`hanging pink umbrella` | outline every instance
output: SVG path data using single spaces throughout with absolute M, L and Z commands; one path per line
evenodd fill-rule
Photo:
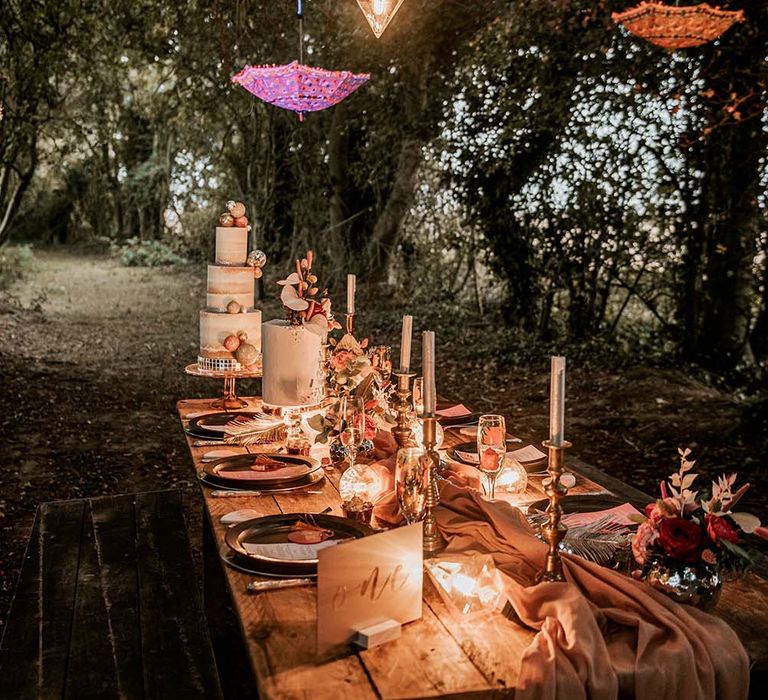
M 297 18 L 299 25 L 299 60 L 286 65 L 245 66 L 238 74 L 232 77 L 232 82 L 239 84 L 257 97 L 273 105 L 296 112 L 303 122 L 305 112 L 323 110 L 336 104 L 347 97 L 370 78 L 370 74 L 354 74 L 349 71 L 331 71 L 320 68 L 303 65 L 303 23 L 302 0 L 298 0 Z
M 239 84 L 260 99 L 279 107 L 297 112 L 302 120 L 304 112 L 320 111 L 336 104 L 347 97 L 370 78 L 370 74 L 355 74 L 349 71 L 332 71 L 303 65 L 295 61 L 289 64 L 277 66 L 245 66 L 240 73 L 232 77 L 232 82 Z

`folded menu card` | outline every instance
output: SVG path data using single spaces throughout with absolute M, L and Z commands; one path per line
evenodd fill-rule
M 306 544 L 282 543 L 243 543 L 244 549 L 250 554 L 272 559 L 299 561 L 309 561 L 316 560 L 320 550 L 337 545 L 344 540 L 330 539 L 318 543 Z

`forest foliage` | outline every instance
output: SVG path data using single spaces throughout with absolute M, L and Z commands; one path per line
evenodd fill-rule
M 295 114 L 261 103 L 229 80 L 244 64 L 289 63 L 298 53 L 296 9 L 292 0 L 7 0 L 0 5 L 0 85 L 5 116 L 0 125 L 0 244 L 11 240 L 65 243 L 105 238 L 122 247 L 128 262 L 209 258 L 215 219 L 226 199 L 241 198 L 253 214 L 254 239 L 277 264 L 309 246 L 316 248 L 334 285 L 350 270 L 378 288 L 503 314 L 507 324 L 544 341 L 635 338 L 639 329 L 664 352 L 726 375 L 738 371 L 759 372 L 768 362 L 768 226 L 766 211 L 768 0 L 732 0 L 721 5 L 745 10 L 747 19 L 711 44 L 670 54 L 616 28 L 610 13 L 633 4 L 625 0 L 487 0 L 483 2 L 407 0 L 382 38 L 375 40 L 354 0 L 305 0 L 305 63 L 372 74 L 370 81 L 342 104 L 299 121 Z

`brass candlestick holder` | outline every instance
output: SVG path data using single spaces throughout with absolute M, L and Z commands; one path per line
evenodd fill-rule
M 396 426 L 392 429 L 392 433 L 396 441 L 399 448 L 405 448 L 414 444 L 411 438 L 412 432 L 409 423 L 408 416 L 412 408 L 410 383 L 412 378 L 416 376 L 415 373 L 402 369 L 393 373 L 397 378 L 397 388 L 394 394 L 392 406 L 397 415 L 396 422 Z
M 355 313 L 345 313 L 345 332 L 350 335 L 354 337 L 354 321 Z
M 428 462 L 428 487 L 423 525 L 423 552 L 428 555 L 432 555 L 443 549 L 445 545 L 444 541 L 438 529 L 434 510 L 439 504 L 439 492 L 437 484 L 437 475 L 440 457 L 437 451 L 437 421 L 433 414 L 423 415 L 423 442 Z
M 549 477 L 545 490 L 549 498 L 549 504 L 546 510 L 548 518 L 547 523 L 541 528 L 549 547 L 544 569 L 538 575 L 536 581 L 553 582 L 564 581 L 559 545 L 567 531 L 567 527 L 561 523 L 562 511 L 560 501 L 567 493 L 567 489 L 560 480 L 563 473 L 564 459 L 564 450 L 572 446 L 570 442 L 564 441 L 558 445 L 554 445 L 548 440 L 541 443 L 548 449 L 548 466 L 547 470 Z

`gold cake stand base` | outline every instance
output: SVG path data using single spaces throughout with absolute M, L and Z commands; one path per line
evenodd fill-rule
M 248 406 L 247 402 L 237 396 L 236 385 L 237 379 L 258 378 L 262 376 L 261 369 L 237 371 L 238 372 L 205 370 L 200 368 L 196 362 L 185 366 L 184 372 L 189 375 L 214 379 L 224 380 L 223 396 L 214 400 L 208 405 L 213 410 L 236 411 Z

